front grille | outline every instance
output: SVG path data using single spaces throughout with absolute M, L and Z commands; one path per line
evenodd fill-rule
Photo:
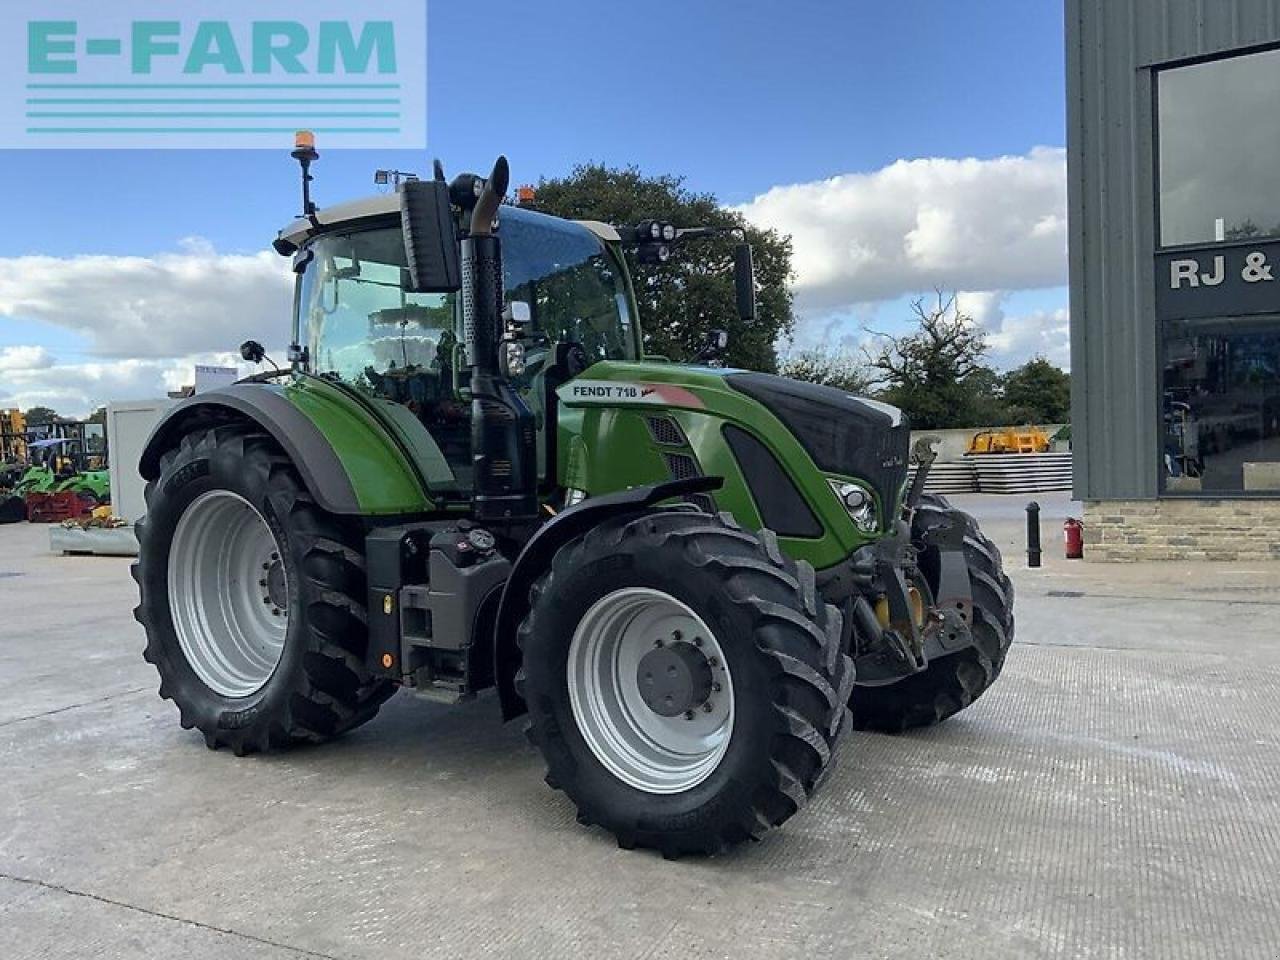
M 835 388 L 801 382 L 765 374 L 744 373 L 727 376 L 730 386 L 760 402 L 794 434 L 814 462 L 821 470 L 862 479 L 876 490 L 885 510 L 894 506 L 907 476 L 910 444 L 910 428 L 905 417 L 893 408 L 859 399 Z
M 701 472 L 694 457 L 685 454 L 671 453 L 664 453 L 664 458 L 669 473 L 672 479 L 681 480 L 701 476 Z
M 651 417 L 646 418 L 647 425 L 654 442 L 660 445 L 671 446 L 687 446 L 687 441 L 679 425 L 672 419 L 665 417 Z

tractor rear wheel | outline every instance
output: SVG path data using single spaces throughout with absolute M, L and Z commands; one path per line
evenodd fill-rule
M 654 847 L 667 856 L 715 852 L 782 823 L 802 807 L 828 770 L 836 741 L 847 723 L 847 700 L 854 682 L 853 661 L 840 649 L 841 615 L 819 598 L 811 566 L 785 558 L 772 533 L 751 534 L 730 518 L 677 508 L 614 518 L 561 548 L 531 592 L 531 610 L 518 632 L 524 660 L 515 684 L 529 707 L 529 735 L 548 763 L 547 782 L 575 801 L 580 822 L 601 825 L 615 834 L 621 847 Z
M 364 666 L 366 640 L 364 564 L 355 531 L 314 505 L 291 462 L 267 434 L 242 426 L 221 426 L 189 433 L 161 458 L 161 476 L 146 486 L 147 516 L 137 524 L 140 552 L 132 571 L 142 598 L 134 613 L 148 634 L 144 656 L 160 672 L 160 696 L 175 701 L 184 728 L 198 728 L 210 749 L 229 745 L 237 755 L 334 737 L 369 720 L 396 688 L 386 681 L 371 678 Z
M 964 548 L 973 600 L 972 628 L 975 645 L 930 662 L 926 670 L 889 685 L 856 689 L 851 704 L 855 728 L 894 733 L 941 722 L 971 705 L 997 680 L 1014 637 L 1013 585 L 1003 571 L 1001 554 L 997 546 L 981 532 L 975 518 L 964 513 L 966 530 Z M 932 513 L 954 509 L 943 496 L 924 494 L 917 508 L 915 528 Z M 931 562 L 930 551 L 937 552 L 936 546 L 922 552 L 918 562 L 936 596 L 938 563 Z

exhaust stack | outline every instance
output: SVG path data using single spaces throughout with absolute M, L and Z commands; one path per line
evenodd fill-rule
M 501 201 L 510 181 L 506 157 L 499 157 L 472 211 L 470 233 L 461 243 L 464 343 L 470 368 L 473 483 L 473 509 L 478 523 L 496 524 L 534 519 L 538 516 L 536 450 L 536 427 L 533 415 L 513 386 L 499 361 L 499 350 L 504 334 L 503 304 L 504 289 L 501 241 L 494 231 Z

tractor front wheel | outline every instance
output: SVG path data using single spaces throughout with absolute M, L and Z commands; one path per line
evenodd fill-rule
M 982 533 L 975 518 L 965 513 L 964 552 L 973 600 L 972 628 L 975 645 L 930 662 L 925 670 L 889 685 L 857 688 L 851 702 L 854 726 L 859 729 L 894 733 L 938 723 L 971 706 L 999 677 L 1014 636 L 1013 585 L 1003 570 L 1001 554 L 997 546 Z M 925 494 L 917 508 L 913 534 L 930 515 L 953 510 L 951 503 L 941 496 Z M 918 562 L 932 592 L 936 596 L 939 563 L 937 546 L 925 547 Z
M 854 681 L 853 661 L 840 650 L 841 618 L 817 593 L 812 568 L 784 557 L 771 533 L 752 534 L 739 528 L 730 517 L 672 508 L 610 520 L 562 548 L 531 592 L 531 611 L 518 632 L 524 660 L 516 683 L 530 710 L 529 734 L 548 762 L 548 784 L 567 793 L 577 806 L 580 821 L 609 828 L 623 847 L 652 846 L 670 858 L 691 852 L 714 852 L 784 822 L 804 805 L 827 770 L 847 716 L 846 702 Z
M 189 433 L 161 458 L 161 475 L 146 487 L 147 515 L 137 526 L 140 550 L 133 572 L 142 598 L 134 614 L 148 634 L 144 657 L 160 672 L 160 695 L 175 702 L 184 728 L 197 727 L 210 747 L 230 746 L 238 755 L 331 738 L 366 722 L 397 688 L 370 676 L 363 665 L 366 639 L 364 559 L 356 550 L 356 532 L 314 505 L 291 462 L 266 434 L 242 426 L 221 426 Z

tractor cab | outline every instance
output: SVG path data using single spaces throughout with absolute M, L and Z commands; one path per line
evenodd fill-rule
M 458 291 L 407 292 L 408 260 L 398 195 L 388 194 L 316 212 L 314 220 L 300 218 L 280 233 L 284 241 L 296 248 L 294 260 L 298 273 L 293 328 L 301 368 L 342 383 L 365 394 L 399 404 L 410 410 L 437 444 L 453 478 L 436 484 L 438 490 L 466 491 L 471 475 L 471 409 L 462 299 Z M 523 363 L 511 378 L 544 433 L 549 377 L 559 352 L 575 373 L 598 361 L 636 361 L 641 353 L 634 301 L 616 230 L 602 223 L 569 221 L 510 206 L 502 210 L 500 232 L 503 247 L 503 308 Z M 538 477 L 546 481 L 548 443 L 538 443 Z

